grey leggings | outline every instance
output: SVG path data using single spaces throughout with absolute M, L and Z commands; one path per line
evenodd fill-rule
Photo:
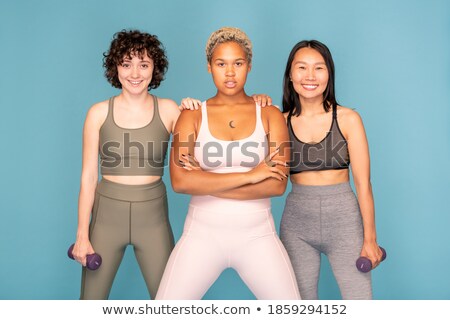
M 123 257 L 127 245 L 133 245 L 136 257 L 151 297 L 155 297 L 166 264 L 174 245 L 174 240 L 168 217 L 168 209 L 165 184 L 160 180 L 154 183 L 143 185 L 126 185 L 115 183 L 104 179 L 99 182 L 97 187 L 90 226 L 90 240 L 94 249 L 102 258 L 102 264 L 98 270 L 93 271 L 83 268 L 82 272 L 81 299 L 107 299 L 109 295 L 115 276 Z
M 302 299 L 318 299 L 318 284 L 320 267 L 321 253 L 327 256 L 340 289 L 343 299 L 372 299 L 371 274 L 359 272 L 356 268 L 355 263 L 361 252 L 363 241 L 363 229 L 361 216 L 358 203 L 349 183 L 343 183 L 334 185 L 318 186 L 310 186 L 293 184 L 292 189 L 287 198 L 280 228 L 280 237 L 287 251 L 292 263 Z

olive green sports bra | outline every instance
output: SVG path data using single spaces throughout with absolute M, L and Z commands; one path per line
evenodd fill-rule
M 154 104 L 154 111 L 152 120 L 144 127 L 133 129 L 119 127 L 114 120 L 114 97 L 110 97 L 107 117 L 100 129 L 99 145 L 100 165 L 102 175 L 114 175 L 118 176 L 123 175 L 141 175 L 162 176 L 170 135 L 163 123 L 160 117 L 159 113 L 157 97 L 152 95 Z

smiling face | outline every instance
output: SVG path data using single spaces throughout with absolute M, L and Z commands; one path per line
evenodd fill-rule
M 122 86 L 122 90 L 126 91 L 131 94 L 140 94 L 143 92 L 147 92 L 150 83 L 152 79 L 152 77 L 154 66 L 153 60 L 145 53 L 140 59 L 138 55 L 131 55 L 131 57 L 124 57 L 122 63 L 117 66 L 118 78 Z
M 324 59 L 320 53 L 316 50 L 308 47 L 306 47 L 297 51 L 292 62 L 291 67 L 290 76 L 294 89 L 298 94 L 301 101 L 312 101 L 317 100 L 321 102 L 323 101 L 323 95 L 327 87 L 329 76 L 328 70 Z
M 211 60 L 208 64 L 208 70 L 212 75 L 215 85 L 220 93 L 228 95 L 234 95 L 243 92 L 248 72 L 252 69 L 247 59 L 246 53 L 242 47 L 237 43 L 233 41 L 229 41 L 218 45 L 212 54 Z

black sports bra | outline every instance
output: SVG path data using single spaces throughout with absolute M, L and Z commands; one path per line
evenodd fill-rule
M 315 171 L 328 170 L 347 169 L 350 163 L 347 142 L 339 128 L 337 118 L 336 106 L 333 106 L 333 118 L 331 128 L 323 140 L 319 142 L 311 144 L 303 142 L 296 137 L 291 124 L 291 115 L 288 116 L 288 121 L 287 121 L 291 145 L 291 152 L 290 173 L 293 174 L 299 173 L 305 171 Z

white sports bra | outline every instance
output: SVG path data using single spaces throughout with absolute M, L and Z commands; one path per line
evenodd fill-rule
M 202 121 L 198 134 L 194 151 L 195 157 L 203 170 L 216 173 L 246 172 L 257 166 L 265 158 L 268 153 L 268 142 L 261 118 L 261 107 L 256 104 L 256 124 L 255 129 L 249 137 L 242 139 L 233 141 L 221 140 L 216 138 L 211 134 L 209 129 L 206 102 L 202 102 Z M 250 200 L 243 200 L 219 198 L 211 195 L 192 195 L 190 203 L 191 206 L 206 208 L 213 212 L 222 212 L 230 214 L 263 210 L 265 212 L 270 209 L 271 203 L 270 198 L 266 198 Z
M 261 119 L 261 107 L 255 104 L 256 110 L 256 124 L 255 129 L 251 135 L 243 139 L 231 141 L 218 139 L 213 136 L 209 129 L 206 102 L 202 102 L 202 119 L 200 129 L 196 140 L 195 151 L 195 157 L 199 162 L 202 169 L 206 171 L 222 173 L 229 172 L 244 172 L 249 171 L 263 161 L 268 152 L 268 143 L 266 134 Z

